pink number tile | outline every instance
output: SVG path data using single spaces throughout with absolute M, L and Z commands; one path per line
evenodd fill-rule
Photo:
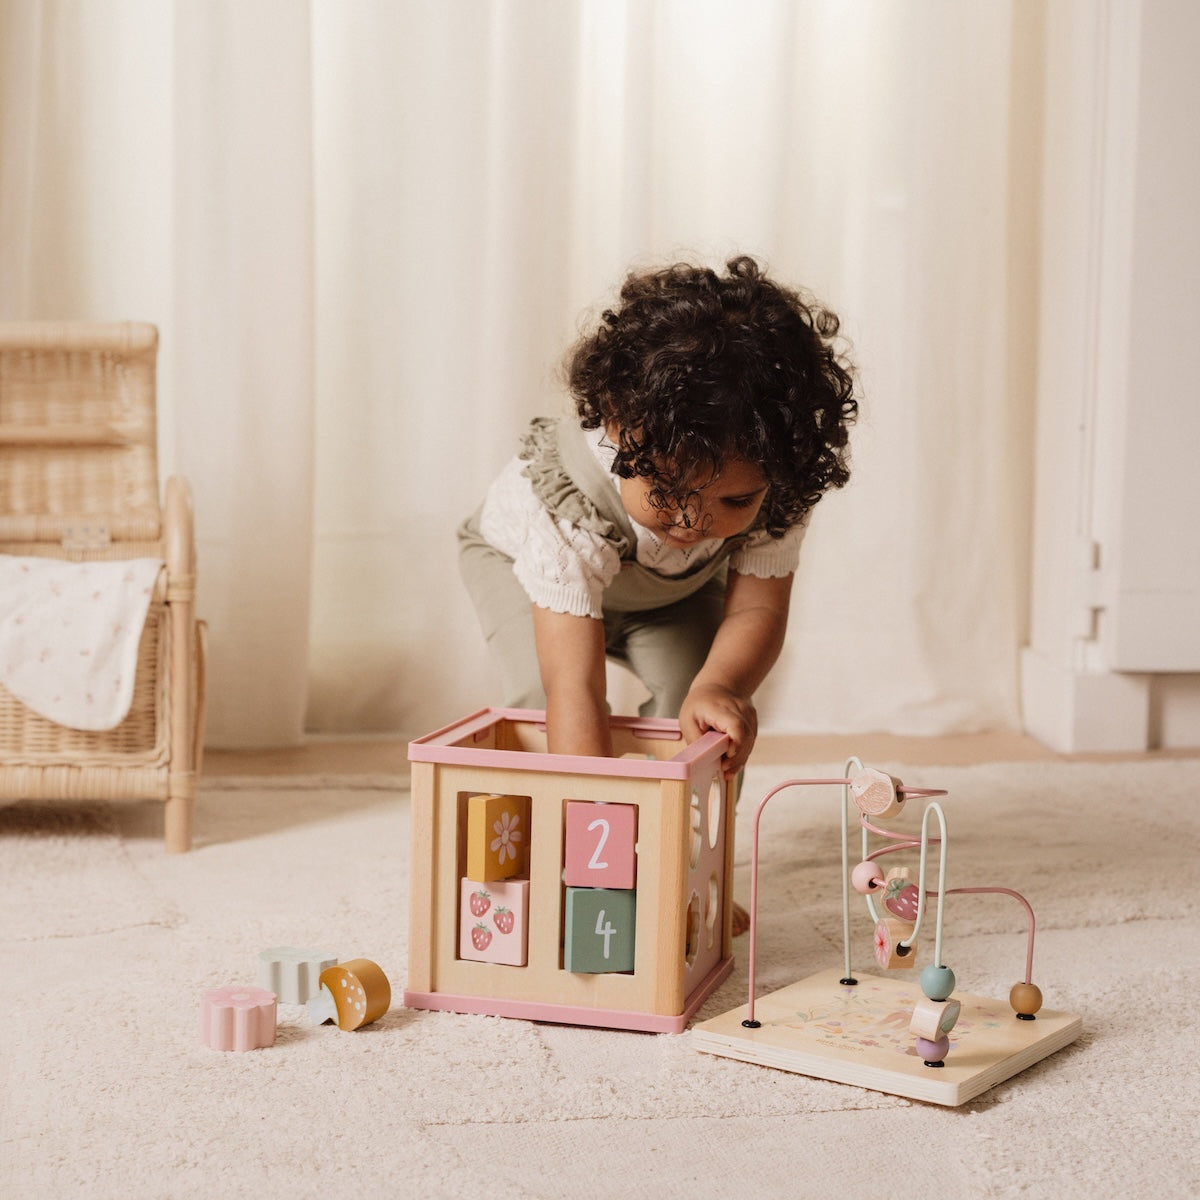
M 635 887 L 636 873 L 636 835 L 637 809 L 635 805 L 569 801 L 566 807 L 565 850 L 565 884 L 569 887 L 601 887 L 617 889 L 631 889 Z

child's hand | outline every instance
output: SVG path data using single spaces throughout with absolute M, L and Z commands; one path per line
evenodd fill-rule
M 728 734 L 731 744 L 722 762 L 726 776 L 733 776 L 745 766 L 757 737 L 757 714 L 750 699 L 779 655 L 786 631 L 792 577 L 760 578 L 730 570 L 726 590 L 724 616 L 705 662 L 694 681 L 681 709 L 680 724 L 689 742 L 711 729 Z
M 735 776 L 745 765 L 753 748 L 757 733 L 757 712 L 750 701 L 717 684 L 697 684 L 691 689 L 682 706 L 679 719 L 682 731 L 689 744 L 711 729 L 728 735 L 731 744 L 722 760 L 723 769 L 727 777 Z

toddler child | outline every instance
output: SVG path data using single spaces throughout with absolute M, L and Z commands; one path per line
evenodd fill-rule
M 689 263 L 627 276 L 617 303 L 568 355 L 567 378 L 575 407 L 571 416 L 533 421 L 519 455 L 506 466 L 459 534 L 461 570 L 501 673 L 505 706 L 545 709 L 551 753 L 611 755 L 604 663 L 608 657 L 627 665 L 651 693 L 641 715 L 677 717 L 689 743 L 711 728 L 729 735 L 726 774 L 738 773 L 751 753 L 758 727 L 753 695 L 778 657 L 785 637 L 792 580 L 810 513 L 825 491 L 847 483 L 848 428 L 858 412 L 851 369 L 839 350 L 838 317 L 806 297 L 769 279 L 751 257 L 729 261 L 724 274 Z

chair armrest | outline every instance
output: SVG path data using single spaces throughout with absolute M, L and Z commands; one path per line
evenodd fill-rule
M 173 475 L 167 480 L 164 519 L 165 554 L 168 576 L 168 599 L 173 593 L 181 599 L 194 597 L 196 561 L 193 506 L 190 486 L 184 477 Z

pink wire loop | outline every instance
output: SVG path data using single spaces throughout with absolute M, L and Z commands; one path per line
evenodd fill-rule
M 819 779 L 797 779 L 785 780 L 767 792 L 756 808 L 753 823 L 751 858 L 751 874 L 749 924 L 748 1005 L 747 1022 L 755 1021 L 755 995 L 757 952 L 757 905 L 759 849 L 759 830 L 762 813 L 767 803 L 780 792 L 792 786 L 849 785 L 849 780 L 845 778 L 823 778 Z
M 860 815 L 860 826 L 877 835 L 895 841 L 904 842 L 913 847 L 920 847 L 920 839 L 914 839 L 911 834 L 899 834 L 877 826 L 868 821 L 865 817 Z M 930 839 L 930 844 L 940 844 L 940 839 Z
M 1024 896 L 1011 889 L 1000 887 L 965 887 L 946 889 L 946 894 L 1000 894 L 1007 895 L 1017 900 L 1025 909 L 1028 919 L 1028 932 L 1025 977 L 1024 982 L 1028 984 L 1032 983 L 1032 971 L 1036 926 L 1035 914 L 1032 907 Z M 935 891 L 929 895 L 938 895 Z

